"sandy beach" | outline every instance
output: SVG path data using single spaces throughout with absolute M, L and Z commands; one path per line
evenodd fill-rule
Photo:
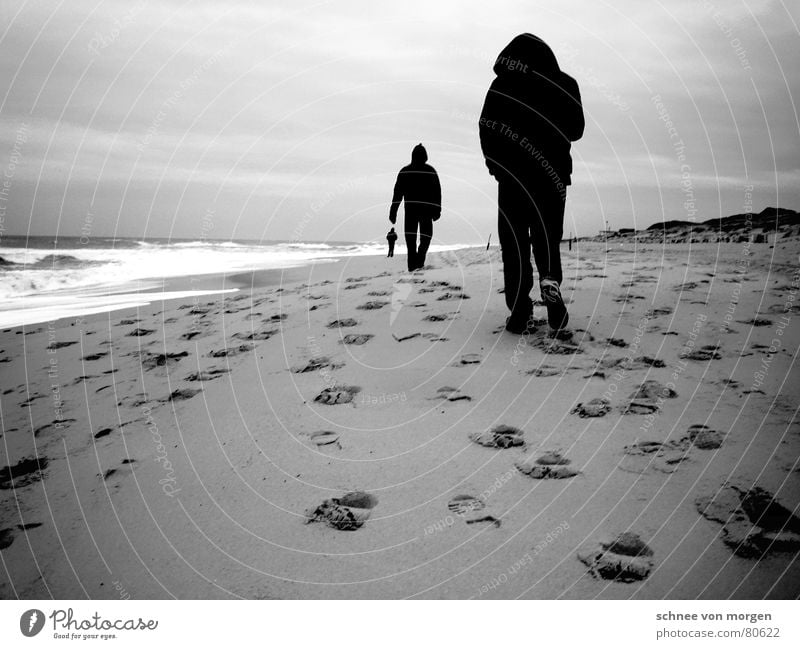
M 258 280 L 257 288 L 6 330 L 0 336 L 2 376 L 1 596 L 28 598 L 794 598 L 800 595 L 800 531 L 796 515 L 800 499 L 798 403 L 798 239 L 790 237 L 772 245 L 744 243 L 625 246 L 585 243 L 563 253 L 572 338 L 550 338 L 545 320 L 532 336 L 515 336 L 503 331 L 502 269 L 497 246 L 430 254 L 425 270 L 407 273 L 404 258 L 361 257 L 294 269 L 276 283 Z M 627 579 L 610 578 L 604 562 L 619 560 Z M 620 540 L 646 544 L 646 551 L 625 552 Z

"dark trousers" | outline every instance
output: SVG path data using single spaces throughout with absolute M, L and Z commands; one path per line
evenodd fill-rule
M 554 279 L 560 284 L 562 280 L 562 272 L 560 256 L 560 242 L 562 237 L 566 190 L 560 190 L 551 182 L 530 183 L 524 185 L 514 178 L 503 178 L 498 183 L 498 204 L 499 208 L 498 231 L 502 254 L 506 303 L 513 317 L 526 320 L 532 312 L 532 302 L 529 295 L 533 286 L 532 251 L 540 279 Z
M 407 248 L 408 270 L 412 271 L 423 267 L 425 263 L 425 258 L 432 238 L 433 222 L 431 218 L 427 217 L 417 217 L 406 214 L 404 223 L 405 237 Z M 419 246 L 417 246 L 417 234 L 419 230 Z
M 389 245 L 388 255 L 386 256 L 390 257 L 394 257 L 394 253 L 395 241 L 389 241 L 388 245 Z

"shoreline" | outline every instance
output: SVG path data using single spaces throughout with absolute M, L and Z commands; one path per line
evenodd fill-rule
M 66 298 L 106 298 L 109 308 L 98 305 L 98 311 L 91 313 L 80 313 L 81 308 L 77 302 L 71 307 L 76 313 L 62 315 L 52 318 L 43 317 L 23 324 L 12 324 L 0 325 L 0 329 L 13 329 L 19 327 L 31 327 L 51 322 L 58 323 L 80 318 L 90 321 L 107 314 L 123 312 L 160 304 L 168 305 L 173 302 L 197 297 L 218 295 L 227 292 L 263 288 L 286 282 L 292 283 L 301 280 L 304 269 L 322 262 L 310 259 L 309 263 L 288 267 L 218 273 L 191 277 L 187 276 L 162 279 L 146 278 L 139 281 L 142 286 L 137 289 L 133 285 L 107 291 L 99 286 L 64 292 Z M 52 293 L 44 296 L 36 295 L 29 296 L 30 300 L 58 298 L 58 294 Z M 24 313 L 21 309 L 0 310 L 0 320 L 5 312 Z M 128 297 L 116 308 L 116 301 Z M 325 263 L 335 264 L 342 260 L 336 259 Z M 171 294 L 166 298 L 158 299 L 161 294 Z
M 314 258 L 284 266 L 251 270 L 218 272 L 194 276 L 181 276 L 162 278 L 142 278 L 131 284 L 110 287 L 90 286 L 19 297 L 13 299 L 34 303 L 29 309 L 48 309 L 50 305 L 35 306 L 37 302 L 51 301 L 53 310 L 58 309 L 58 300 L 71 300 L 70 304 L 61 308 L 74 312 L 54 317 L 36 316 L 23 326 L 29 326 L 78 317 L 91 317 L 138 307 L 145 308 L 149 304 L 166 303 L 176 300 L 193 298 L 192 293 L 209 296 L 235 290 L 250 290 L 268 287 L 284 282 L 293 283 L 303 277 L 305 270 L 318 265 L 341 265 L 348 260 L 367 258 L 376 259 L 385 256 L 380 254 L 365 254 Z M 12 314 L 20 314 L 19 319 L 25 319 L 26 308 L 0 309 L 0 330 L 24 325 L 20 323 L 8 322 Z M 96 303 L 96 311 L 87 314 L 79 302 L 82 298 L 90 300 L 87 309 Z M 172 294 L 165 298 L 157 298 L 161 293 Z M 465 246 L 454 249 L 459 250 L 470 248 Z M 103 307 L 104 302 L 109 305 L 107 309 Z

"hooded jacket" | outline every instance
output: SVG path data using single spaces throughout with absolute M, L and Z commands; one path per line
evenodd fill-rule
M 390 210 L 390 219 L 394 224 L 400 203 L 405 199 L 405 217 L 438 219 L 441 212 L 441 190 L 438 176 L 434 168 L 427 164 L 427 153 L 422 143 L 413 148 L 411 163 L 400 170 L 394 188 L 392 203 Z
M 526 33 L 515 37 L 498 56 L 493 69 L 496 76 L 488 91 L 479 122 L 479 131 L 482 151 L 492 176 L 511 174 L 521 180 L 543 180 L 548 178 L 555 183 L 570 184 L 572 170 L 571 143 L 582 137 L 585 124 L 579 89 L 576 81 L 560 69 L 553 51 L 546 43 L 536 36 Z

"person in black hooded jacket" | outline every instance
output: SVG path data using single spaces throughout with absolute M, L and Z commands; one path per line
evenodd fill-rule
M 401 201 L 405 200 L 405 216 L 404 227 L 407 250 L 408 271 L 412 271 L 424 267 L 426 254 L 432 238 L 433 222 L 440 218 L 441 210 L 441 190 L 438 176 L 434 168 L 427 164 L 428 155 L 421 142 L 413 148 L 411 163 L 400 170 L 395 184 L 389 218 L 392 224 L 396 224 L 397 214 Z M 419 231 L 419 245 L 417 248 L 417 235 Z
M 555 55 L 547 44 L 536 36 L 526 33 L 515 37 L 498 56 L 493 69 L 496 76 L 488 91 L 479 122 L 481 148 L 490 174 L 498 181 L 498 231 L 502 252 L 506 303 L 511 313 L 505 328 L 515 334 L 531 330 L 532 302 L 529 295 L 533 286 L 532 249 L 540 280 L 540 294 L 547 307 L 549 326 L 557 331 L 566 327 L 569 317 L 560 292 L 562 277 L 560 251 L 567 186 L 571 184 L 572 162 L 570 153 L 571 143 L 582 137 L 585 124 L 578 84 L 574 79 L 560 70 Z

